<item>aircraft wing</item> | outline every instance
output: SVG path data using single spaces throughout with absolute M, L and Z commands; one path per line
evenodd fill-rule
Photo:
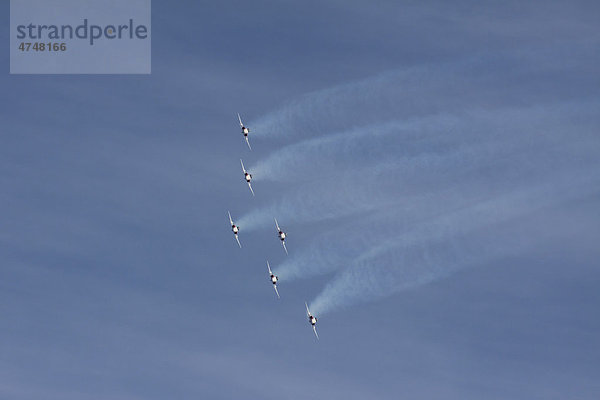
M 250 183 L 248 183 L 249 188 L 253 196 L 255 196 L 254 192 Z
M 289 254 L 286 246 L 284 241 L 282 241 L 282 244 L 284 249 L 286 253 L 287 256 Z
M 277 285 L 273 285 L 278 298 L 279 300 L 280 298 L 280 294 L 279 296 L 278 290 L 276 286 Z
M 234 235 L 237 242 L 240 248 L 242 248 L 242 246 L 237 235 Z
M 228 211 L 229 220 L 231 225 L 233 226 L 234 225 L 232 219 L 230 212 Z
M 306 309 L 307 315 L 308 316 L 312 315 L 311 314 L 308 307 L 307 302 L 305 302 Z
M 278 231 L 281 231 L 277 221 L 276 218 L 274 218 L 276 225 Z
M 272 272 L 270 268 L 269 262 L 267 261 L 268 270 L 270 275 L 272 274 Z
M 250 145 L 248 137 L 246 135 L 245 139 L 250 150 L 252 150 L 251 145 Z
M 317 327 L 313 326 L 313 330 L 315 334 L 317 339 L 319 339 L 319 337 L 317 333 L 316 328 Z
M 243 168 L 244 175 L 246 172 L 246 171 L 242 160 L 240 159 L 242 170 Z
M 238 117 L 240 125 L 241 129 L 242 128 L 244 127 L 242 122 L 241 119 L 240 115 L 238 112 Z

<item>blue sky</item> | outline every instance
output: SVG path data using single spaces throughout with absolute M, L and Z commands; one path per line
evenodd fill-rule
M 0 108 L 0 316 L 0 397 L 10 399 L 233 399 L 248 398 L 399 399 L 596 399 L 600 390 L 599 250 L 600 114 L 598 5 L 594 2 L 358 2 L 171 2 L 153 1 L 152 76 L 9 76 L 8 50 L 2 53 Z M 303 314 L 305 299 L 318 310 L 320 339 L 317 343 Z M 238 249 L 227 222 L 227 211 L 240 220 L 243 249 Z M 267 258 L 280 276 L 279 302 L 270 286 L 265 265 Z M 272 216 L 289 232 L 287 258 L 276 238 Z M 250 126 L 253 151 L 249 152 L 239 132 L 237 111 Z M 239 158 L 255 173 L 253 199 L 242 179 Z M 0 33 L 8 44 L 8 4 L 0 8 L 6 22 Z

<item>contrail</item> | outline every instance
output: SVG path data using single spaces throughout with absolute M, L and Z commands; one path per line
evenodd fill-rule
M 487 54 L 485 58 L 477 55 L 461 61 L 442 64 L 425 64 L 398 70 L 387 71 L 367 78 L 310 93 L 290 101 L 282 107 L 250 123 L 254 137 L 259 138 L 320 136 L 335 131 L 351 130 L 355 127 L 389 121 L 441 113 L 452 113 L 472 107 L 497 108 L 514 104 L 524 104 L 519 92 L 506 89 L 515 87 L 517 81 L 521 90 L 528 87 L 532 88 L 527 99 L 529 104 L 547 102 L 548 97 L 536 86 L 539 82 L 539 69 L 525 62 L 534 55 L 525 53 L 517 54 Z M 505 89 L 492 93 L 480 89 L 492 83 L 497 87 L 504 85 Z M 546 73 L 558 77 L 563 77 L 561 71 L 565 66 L 557 64 L 556 68 Z M 502 68 L 490 70 L 489 65 L 496 60 L 501 61 Z M 546 76 L 544 80 L 548 90 L 554 83 Z
M 349 114 L 361 107 L 365 102 L 373 102 L 381 106 L 382 102 L 392 103 L 392 98 L 396 98 L 399 92 L 400 80 L 405 73 L 397 71 L 385 73 L 359 81 L 311 93 L 291 101 L 280 109 L 252 122 L 254 136 L 258 138 L 263 137 L 298 135 L 307 136 L 317 136 L 333 130 L 342 130 L 362 123 L 348 119 Z M 370 118 L 362 124 L 377 123 L 377 118 Z M 395 119 L 391 111 L 384 120 Z M 389 103 L 386 108 L 389 112 L 393 107 Z
M 406 213 L 416 212 L 434 201 L 436 196 L 442 196 L 447 199 L 447 205 L 463 202 L 465 197 L 460 193 L 466 184 L 461 183 L 452 185 L 441 183 L 436 188 L 429 190 L 417 187 L 405 187 L 402 182 L 411 176 L 397 175 L 398 161 L 366 168 L 357 168 L 350 174 L 340 177 L 334 175 L 325 180 L 322 179 L 315 183 L 301 185 L 294 191 L 283 194 L 280 199 L 268 205 L 245 214 L 238 219 L 238 224 L 245 232 L 272 227 L 274 216 L 287 223 L 303 223 L 333 220 L 345 217 L 353 217 L 392 209 L 401 210 Z
M 383 223 L 390 215 L 375 215 L 360 223 L 336 223 L 333 228 L 317 236 L 311 244 L 287 257 L 274 269 L 275 273 L 287 282 L 297 279 L 305 279 L 314 276 L 326 274 L 349 265 L 367 249 L 375 246 L 382 241 L 389 235 L 394 233 L 395 228 L 391 226 L 386 227 Z
M 508 156 L 526 151 L 540 151 L 544 148 L 531 149 L 531 145 L 548 146 L 558 139 L 569 135 L 564 129 L 565 122 L 564 113 L 572 114 L 571 118 L 590 115 L 592 106 L 597 110 L 597 104 L 559 104 L 531 107 L 523 109 L 505 108 L 490 111 L 475 109 L 453 115 L 447 114 L 434 115 L 402 121 L 392 121 L 365 126 L 302 141 L 285 147 L 273 153 L 250 168 L 257 180 L 287 181 L 291 179 L 295 181 L 310 180 L 327 177 L 374 164 L 380 165 L 382 169 L 391 165 L 404 172 L 408 169 L 429 168 L 444 157 L 460 158 L 462 165 L 474 164 L 474 157 L 490 159 L 490 155 L 500 159 L 504 153 Z M 538 128 L 546 132 L 540 137 L 533 137 Z M 531 131 L 523 131 L 524 127 Z
M 301 182 L 290 192 L 285 192 L 280 201 L 246 215 L 240 220 L 254 229 L 270 225 L 274 215 L 291 223 L 333 221 L 306 250 L 298 252 L 276 268 L 283 279 L 303 278 L 342 269 L 310 306 L 315 313 L 322 314 L 357 301 L 366 301 L 440 278 L 464 267 L 493 261 L 505 255 L 524 251 L 545 239 L 545 232 L 535 232 L 535 237 L 520 234 L 522 219 L 593 192 L 598 182 L 598 101 L 552 103 L 548 94 L 559 88 L 549 76 L 561 77 L 566 65 L 559 65 L 540 78 L 538 65 L 523 63 L 526 54 L 510 55 L 499 56 L 502 68 L 489 69 L 494 57 L 488 57 L 440 66 L 422 66 L 384 73 L 366 79 L 305 95 L 255 121 L 253 127 L 257 137 L 292 137 L 300 142 L 282 148 L 252 167 L 258 179 Z M 338 230 L 343 217 L 361 218 L 368 228 L 350 221 L 345 230 Z M 382 215 L 389 215 L 388 225 L 398 225 L 397 233 L 387 227 L 377 230 Z M 497 91 L 480 90 L 492 82 Z
M 364 140 L 360 139 L 375 140 L 377 136 L 393 134 L 407 124 L 394 121 L 386 123 L 366 126 L 303 141 L 283 148 L 273 153 L 268 157 L 256 163 L 251 169 L 259 180 L 288 180 L 290 171 L 302 171 L 296 175 L 306 177 L 306 172 L 311 166 L 309 160 L 317 158 L 320 167 L 319 172 L 327 171 L 336 173 L 335 162 L 342 154 L 356 154 Z
M 398 141 L 389 142 L 392 135 L 400 136 L 406 139 L 420 139 L 414 137 L 416 130 L 420 129 L 451 125 L 458 123 L 458 117 L 447 115 L 438 115 L 427 118 L 408 121 L 392 121 L 364 126 L 302 141 L 285 147 L 273 153 L 268 157 L 256 163 L 251 169 L 259 180 L 270 180 L 281 181 L 289 179 L 289 171 L 301 171 L 298 175 L 311 177 L 310 171 L 315 159 L 319 167 L 317 172 L 322 175 L 325 170 L 331 173 L 339 173 L 339 163 L 341 159 L 354 160 L 358 154 L 379 154 L 385 151 L 389 155 L 391 151 L 390 146 L 399 146 Z M 421 132 L 420 136 L 426 136 Z
M 502 236 L 502 245 L 488 237 L 486 241 L 476 232 L 471 235 L 435 242 L 429 242 L 419 246 L 399 247 L 397 252 L 392 253 L 396 256 L 380 257 L 367 261 L 359 261 L 354 266 L 343 271 L 331 281 L 309 306 L 317 316 L 361 302 L 371 301 L 448 276 L 461 269 L 490 262 L 501 257 L 519 253 L 529 238 L 509 234 Z M 496 234 L 495 238 L 500 238 L 500 234 Z
M 277 266 L 277 274 L 287 281 L 325 274 L 348 267 L 357 261 L 370 259 L 402 245 L 417 244 L 459 234 L 467 230 L 475 229 L 480 226 L 491 225 L 527 212 L 526 207 L 543 207 L 548 201 L 555 202 L 557 196 L 548 196 L 556 184 L 556 179 L 552 183 L 542 186 L 518 189 L 511 194 L 507 193 L 498 198 L 491 197 L 489 193 L 469 193 L 467 198 L 460 196 L 460 189 L 456 192 L 438 192 L 433 196 L 404 198 L 389 208 L 367 216 L 357 223 L 335 224 L 333 228 L 319 235 L 312 243 Z M 398 231 L 411 233 L 407 236 L 398 235 Z M 567 177 L 571 179 L 571 172 Z
M 273 224 L 273 218 L 275 217 L 287 223 L 302 223 L 334 219 L 355 214 L 359 212 L 368 212 L 377 210 L 393 203 L 393 199 L 383 193 L 376 193 L 374 184 L 368 184 L 374 191 L 357 190 L 353 177 L 344 179 L 334 179 L 318 185 L 303 185 L 293 192 L 285 194 L 277 201 L 272 203 L 268 206 L 253 211 L 240 217 L 238 221 L 240 228 L 246 231 L 253 231 L 259 229 L 270 228 Z M 363 171 L 362 177 L 368 174 L 372 176 L 373 171 Z M 362 175 L 357 172 L 355 176 Z
M 274 215 L 290 223 L 329 220 L 401 206 L 405 211 L 436 206 L 435 201 L 441 194 L 452 199 L 458 197 L 468 201 L 479 192 L 490 193 L 489 182 L 494 181 L 494 190 L 499 193 L 512 189 L 525 182 L 535 182 L 536 176 L 545 176 L 550 171 L 557 170 L 567 161 L 574 164 L 586 161 L 582 159 L 563 160 L 575 154 L 586 154 L 597 142 L 593 130 L 574 136 L 564 129 L 565 122 L 589 112 L 590 106 L 555 105 L 542 110 L 535 108 L 520 110 L 500 110 L 495 113 L 477 111 L 462 114 L 466 120 L 457 123 L 455 118 L 435 117 L 426 121 L 415 121 L 411 124 L 424 129 L 418 133 L 408 130 L 409 140 L 403 143 L 404 136 L 386 146 L 386 136 L 403 124 L 394 122 L 384 126 L 383 133 L 370 140 L 377 143 L 379 138 L 384 138 L 363 158 L 353 151 L 346 152 L 347 159 L 356 159 L 351 167 L 341 167 L 341 172 L 329 174 L 320 172 L 324 152 L 339 165 L 338 154 L 347 148 L 336 145 L 343 135 L 336 134 L 324 139 L 311 139 L 276 152 L 263 163 L 262 171 L 272 171 L 287 158 L 292 165 L 300 162 L 308 164 L 306 169 L 296 173 L 305 175 L 309 182 L 295 185 L 295 191 L 284 193 L 278 201 L 242 216 L 238 222 L 245 231 L 271 227 Z M 540 130 L 546 133 L 541 138 L 523 130 L 523 126 L 534 132 Z M 403 147 L 392 156 L 385 153 L 396 146 Z M 578 111 L 566 117 L 559 117 L 565 110 Z M 289 180 L 297 181 L 287 168 Z M 408 204 L 409 200 L 415 201 L 416 205 Z M 496 127 L 506 120 L 501 129 Z M 361 131 L 353 135 L 363 136 Z M 297 151 L 299 146 L 306 151 Z M 439 204 L 442 209 L 448 204 Z
M 403 118 L 428 115 L 433 113 L 453 111 L 457 108 L 447 101 L 456 88 L 456 76 L 470 76 L 465 74 L 484 73 L 476 59 L 443 65 L 423 65 L 385 72 L 359 80 L 307 94 L 291 101 L 283 107 L 252 122 L 255 137 L 293 136 L 297 137 L 318 136 L 331 132 L 351 129 L 355 127 Z M 429 98 L 423 99 L 422 92 L 437 92 L 438 102 L 433 102 Z M 469 87 L 464 81 L 462 87 L 463 91 L 468 91 Z
M 352 266 L 346 269 L 330 282 L 310 305 L 316 316 L 359 302 L 372 300 L 442 278 L 460 269 L 489 262 L 504 256 L 520 253 L 536 243 L 542 242 L 545 237 L 545 232 L 524 232 L 519 220 L 537 211 L 550 208 L 566 201 L 597 194 L 600 175 L 599 165 L 595 164 L 584 170 L 573 170 L 543 185 L 521 190 L 498 199 L 493 199 L 442 217 L 430 223 L 414 227 L 405 234 L 387 241 L 366 251 L 356 259 Z

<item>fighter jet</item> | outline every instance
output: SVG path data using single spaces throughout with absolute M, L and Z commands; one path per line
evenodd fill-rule
M 278 234 L 277 234 L 282 243 L 284 249 L 286 253 L 287 255 L 288 253 L 285 243 L 286 235 L 286 233 L 281 230 L 276 219 L 277 218 L 274 218 L 276 225 L 277 231 L 278 229 Z
M 307 304 L 305 301 L 307 317 L 309 322 L 310 323 L 317 338 L 318 340 L 319 338 L 316 329 L 317 318 L 311 314 Z
M 251 185 L 252 175 L 250 174 L 246 171 L 242 160 L 240 159 L 241 164 L 245 179 L 253 196 L 254 196 L 254 193 Z
M 238 237 L 239 228 L 233 221 L 230 213 L 228 210 L 229 219 L 231 226 L 233 232 L 236 240 L 240 248 L 242 247 Z
M 238 112 L 238 117 L 241 129 L 241 132 L 245 139 L 248 146 L 250 150 L 252 150 L 250 145 L 248 135 L 250 131 L 249 128 L 245 127 L 244 124 L 243 124 L 239 113 Z
M 270 268 L 269 262 L 267 261 L 268 272 L 269 272 L 271 282 L 273 285 L 273 286 L 278 298 L 280 298 L 277 287 L 276 284 L 277 286 L 278 277 L 272 273 L 271 269 Z

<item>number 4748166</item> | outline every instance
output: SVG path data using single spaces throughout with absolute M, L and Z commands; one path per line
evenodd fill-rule
M 50 42 L 46 43 L 41 42 L 29 43 L 23 42 L 18 46 L 19 50 L 24 51 L 56 51 L 54 52 L 62 51 L 67 51 L 66 43 L 54 43 Z

